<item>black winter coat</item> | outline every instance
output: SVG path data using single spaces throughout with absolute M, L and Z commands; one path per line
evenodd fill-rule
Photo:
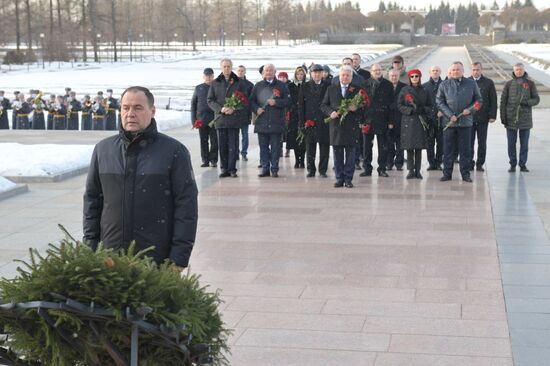
M 287 108 L 291 106 L 291 101 L 288 88 L 286 84 L 274 78 L 271 84 L 264 80 L 255 84 L 250 99 L 252 110 L 256 112 L 258 108 L 263 108 L 265 111 L 256 118 L 254 132 L 257 133 L 284 133 L 286 129 L 285 114 Z M 275 106 L 271 106 L 267 105 L 267 99 L 275 99 Z M 281 96 L 275 97 L 275 89 L 279 95 Z
M 251 95 L 254 84 L 245 78 L 241 79 L 245 86 L 246 94 L 247 98 L 250 100 Z M 244 122 L 244 126 L 249 125 L 251 124 L 252 116 L 252 108 L 249 102 L 248 107 L 248 117 L 245 123 Z
M 288 85 L 291 101 L 291 105 L 288 111 L 288 117 L 286 147 L 288 149 L 295 149 L 299 147 L 304 148 L 304 142 L 299 146 L 297 139 L 299 130 L 303 125 L 300 126 L 299 121 L 299 111 L 298 113 L 299 106 L 298 104 L 300 91 L 302 87 L 302 84 L 297 84 L 291 81 Z
M 197 188 L 188 150 L 176 140 L 158 132 L 154 118 L 149 127 L 131 141 L 120 127 L 119 134 L 105 139 L 97 144 L 92 155 L 84 196 L 83 225 L 84 241 L 95 249 L 100 241 L 105 247 L 117 250 L 127 249 L 130 243 L 135 240 L 138 251 L 155 245 L 154 251 L 148 253 L 158 264 L 169 258 L 178 266 L 187 267 L 194 243 L 197 227 Z
M 401 123 L 402 115 L 397 105 L 399 95 L 402 89 L 408 85 L 399 81 L 398 82 L 394 89 L 392 84 L 393 95 L 392 93 L 392 101 L 390 105 L 389 123 L 394 125 L 393 129 L 400 131 L 401 127 Z
M 0 103 L 0 104 L 2 108 L 0 112 L 0 129 L 9 129 L 8 116 L 8 109 L 11 109 L 11 104 L 9 100 L 5 96 Z
M 540 98 L 534 82 L 528 76 L 526 72 L 523 77 L 517 78 L 513 73 L 513 79 L 507 82 L 504 87 L 501 95 L 500 110 L 500 114 L 501 120 L 506 128 L 515 129 L 530 129 L 533 127 L 532 114 L 532 107 L 540 103 Z
M 490 79 L 482 75 L 476 82 L 481 94 L 482 99 L 482 103 L 480 111 L 475 112 L 473 118 L 475 123 L 488 123 L 489 119 L 496 119 L 497 111 L 497 98 L 496 89 L 493 81 Z M 473 80 L 473 77 L 469 77 Z
M 203 120 L 203 127 L 207 128 L 206 127 L 214 118 L 214 112 L 209 106 L 207 100 L 208 95 L 210 86 L 204 83 L 203 83 L 196 86 L 191 100 L 191 121 L 192 125 L 196 120 Z
M 438 108 L 443 114 L 443 124 L 446 125 L 452 116 L 457 116 L 462 113 L 465 109 L 469 109 L 471 113 L 460 117 L 457 122 L 450 126 L 450 128 L 465 127 L 471 127 L 473 124 L 473 114 L 475 110 L 474 106 L 476 101 L 482 105 L 482 98 L 476 83 L 471 79 L 462 77 L 460 81 L 453 79 L 449 79 L 442 82 L 438 89 L 438 93 L 436 97 L 436 103 Z
M 235 128 L 239 128 L 246 124 L 248 119 L 249 111 L 247 106 L 239 110 L 235 111 L 230 115 L 220 113 L 225 103 L 225 99 L 232 96 L 237 90 L 245 95 L 246 95 L 246 86 L 242 80 L 237 75 L 232 72 L 227 82 L 221 73 L 213 82 L 209 90 L 208 96 L 207 98 L 208 104 L 215 114 L 215 129 Z
M 327 89 L 330 84 L 326 81 L 323 81 L 317 86 L 312 79 L 304 84 L 300 91 L 298 103 L 299 120 L 300 126 L 304 126 L 305 120 L 311 120 L 315 121 L 315 126 L 305 130 L 306 138 L 307 142 L 314 142 L 322 144 L 330 144 L 329 125 L 323 122 L 325 117 L 320 107 Z
M 330 133 L 330 144 L 334 146 L 354 146 L 357 142 L 359 134 L 359 126 L 364 120 L 365 115 L 364 108 L 361 108 L 354 112 L 349 112 L 342 124 L 339 119 L 329 121 Z M 321 109 L 327 117 L 334 111 L 338 110 L 343 99 L 340 84 L 334 85 L 335 84 L 329 86 L 325 94 L 324 99 L 321 105 Z M 353 84 L 349 84 L 345 98 L 353 98 L 361 89 L 361 87 Z
M 421 86 L 419 87 L 405 86 L 401 91 L 398 98 L 398 108 L 402 114 L 401 127 L 401 145 L 403 149 L 423 149 L 427 148 L 427 129 L 429 126 L 429 117 L 432 111 L 431 96 L 429 92 Z M 406 101 L 406 95 L 412 95 L 414 105 Z M 421 118 L 426 123 L 426 127 L 422 126 Z
M 421 86 L 430 93 L 432 104 L 432 110 L 430 114 L 430 118 L 432 125 L 439 129 L 444 127 L 442 123 L 442 118 L 437 117 L 438 109 L 437 110 L 436 98 L 439 87 L 443 81 L 441 77 L 437 82 L 431 78 Z
M 387 132 L 390 116 L 390 108 L 393 98 L 393 86 L 391 82 L 383 78 L 377 79 L 371 78 L 366 81 L 367 86 L 366 90 L 371 100 L 371 106 L 368 110 L 367 117 L 370 122 L 372 127 L 370 133 L 383 134 Z

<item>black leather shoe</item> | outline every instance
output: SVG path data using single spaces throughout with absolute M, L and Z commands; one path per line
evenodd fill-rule
M 349 188 L 353 188 L 354 186 L 352 182 L 347 182 L 343 184 L 346 186 L 344 187 Z
M 320 173 L 320 177 L 325 178 L 327 178 L 328 177 L 326 173 Z
M 278 172 L 272 172 L 271 175 L 273 178 L 278 178 L 279 177 Z
M 270 172 L 268 171 L 264 171 L 266 172 L 263 172 L 259 174 L 258 173 L 258 177 L 268 177 L 270 176 Z
M 414 172 L 414 171 L 411 170 L 411 172 L 410 170 L 406 177 L 406 179 L 412 179 L 416 178 L 416 176 Z
M 238 176 L 236 172 L 234 172 L 230 174 L 231 176 L 231 177 L 235 178 L 239 177 Z
M 389 177 L 389 176 L 386 171 L 378 171 L 378 176 L 383 177 Z
M 434 165 L 429 165 L 429 168 L 428 166 L 427 171 L 433 171 L 437 170 L 437 167 Z
M 420 172 L 421 171 L 416 171 L 415 176 L 416 179 L 423 179 L 423 177 Z
M 300 166 L 298 162 L 297 161 L 294 165 L 294 169 L 298 169 Z
M 242 160 L 244 161 L 248 161 L 247 155 L 242 154 Z
M 392 171 L 393 169 L 393 167 L 391 166 L 387 166 L 386 169 L 388 171 Z
M 361 177 L 372 176 L 372 172 L 364 172 L 360 173 L 360 175 Z
M 402 171 L 403 169 L 403 167 L 401 166 L 396 166 L 397 171 Z
M 215 162 L 214 162 L 209 165 L 212 167 L 217 167 L 217 163 Z
M 315 173 L 311 172 L 307 174 L 307 178 L 308 176 L 310 178 L 315 176 Z
M 444 176 L 440 178 L 441 183 L 442 182 L 449 181 L 453 178 L 449 176 L 445 176 L 444 174 Z
M 521 172 L 530 172 L 530 170 L 525 166 L 521 166 L 520 169 Z
M 301 169 L 305 169 L 305 165 L 302 161 L 299 165 L 300 170 Z
M 511 173 L 516 171 L 516 167 L 514 166 L 510 166 L 509 170 L 508 168 L 508 172 L 509 172 Z
M 209 167 L 209 163 L 207 162 L 205 162 L 201 164 L 200 167 Z
M 229 177 L 230 175 L 230 173 L 228 172 L 224 172 L 218 175 L 220 176 L 218 177 L 222 178 Z
M 263 166 L 261 164 L 256 167 L 258 168 L 262 168 Z
M 344 186 L 344 182 L 340 181 L 336 181 L 338 182 L 334 183 L 334 187 L 337 188 L 343 187 Z
M 481 166 L 476 166 L 476 171 L 483 172 L 486 170 Z
M 465 177 L 461 179 L 465 182 L 471 183 L 473 182 L 471 178 L 469 177 Z
M 361 170 L 361 168 L 360 163 L 356 163 L 358 164 L 355 164 L 355 169 L 357 170 Z

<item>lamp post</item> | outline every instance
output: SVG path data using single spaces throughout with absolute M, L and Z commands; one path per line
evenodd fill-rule
M 241 46 L 244 46 L 244 40 L 245 34 L 243 31 L 241 34 Z
M 96 37 L 97 39 L 96 43 L 97 41 L 98 55 L 98 62 L 101 63 L 100 46 L 101 34 L 99 33 L 97 33 Z
M 41 41 L 42 57 L 42 67 L 44 70 L 45 66 L 45 54 L 44 39 L 45 35 L 44 33 L 40 33 L 39 36 Z
M 207 34 L 205 33 L 202 34 L 203 42 L 203 46 L 206 46 Z
M 140 61 L 143 62 L 143 34 L 141 33 L 139 34 L 140 42 Z
M 262 40 L 263 34 L 261 31 L 259 34 L 259 45 L 262 46 Z
M 177 56 L 177 40 L 178 34 L 176 33 L 174 33 L 174 57 L 176 60 Z

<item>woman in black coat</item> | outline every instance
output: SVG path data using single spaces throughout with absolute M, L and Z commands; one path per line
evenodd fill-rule
M 301 87 L 306 80 L 306 74 L 303 68 L 301 66 L 296 68 L 294 75 L 294 81 L 287 84 L 288 85 L 292 104 L 289 109 L 289 118 L 287 128 L 287 132 L 286 149 L 288 150 L 293 149 L 295 156 L 295 163 L 294 168 L 305 168 L 305 164 L 304 160 L 305 154 L 305 141 L 298 142 L 299 124 L 299 95 Z
M 421 170 L 422 149 L 427 149 L 427 132 L 429 128 L 429 120 L 432 104 L 429 92 L 422 87 L 421 78 L 422 75 L 419 69 L 412 69 L 408 74 L 410 85 L 403 88 L 400 93 L 398 99 L 398 110 L 402 113 L 401 128 L 401 144 L 403 149 L 407 151 L 407 168 L 409 172 L 406 179 L 422 179 Z

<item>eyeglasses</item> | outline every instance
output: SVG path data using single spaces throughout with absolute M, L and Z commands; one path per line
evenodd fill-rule
M 420 78 L 420 76 L 418 75 L 411 75 L 410 78 Z
M 401 64 L 403 62 L 399 61 L 393 61 L 393 63 Z

